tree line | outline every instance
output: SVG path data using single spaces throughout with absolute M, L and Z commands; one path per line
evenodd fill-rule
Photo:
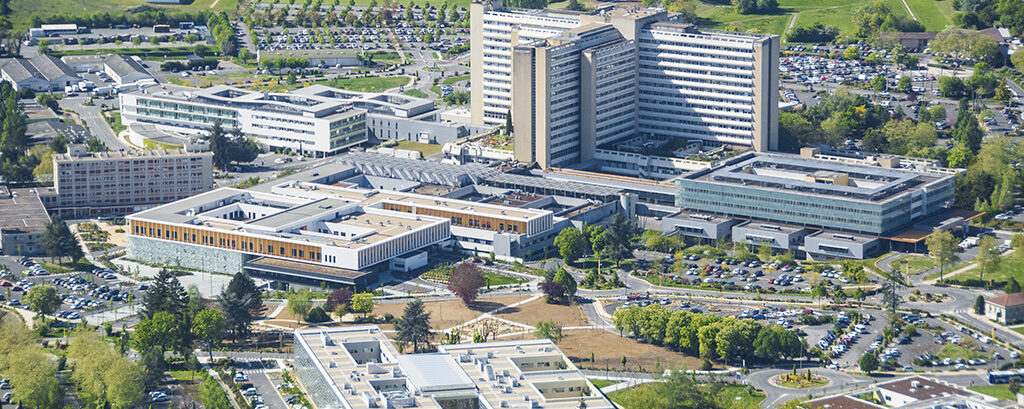
M 754 320 L 693 313 L 686 311 L 673 311 L 656 304 L 646 307 L 633 306 L 616 311 L 613 316 L 613 323 L 620 332 L 631 334 L 638 339 L 657 345 L 661 345 L 703 359 L 705 368 L 710 368 L 712 361 L 733 362 L 744 360 L 755 362 L 774 363 L 784 358 L 802 356 L 806 348 L 805 341 L 794 333 L 779 326 L 766 326 Z
M 121 12 L 114 13 L 104 12 L 81 15 L 60 14 L 42 15 L 32 15 L 30 22 L 31 27 L 37 27 L 43 24 L 73 24 L 93 28 L 106 28 L 122 24 L 130 26 L 136 25 L 143 27 L 161 24 L 175 25 L 181 22 L 192 22 L 196 25 L 207 25 L 211 18 L 215 13 L 207 11 L 168 11 L 145 5 L 140 5 Z
M 0 131 L 0 178 L 9 183 L 29 182 L 33 179 L 33 170 L 39 163 L 39 158 L 28 154 L 27 124 L 26 118 L 23 110 L 18 103 L 19 95 L 9 82 L 0 80 L 0 123 L 2 127 Z

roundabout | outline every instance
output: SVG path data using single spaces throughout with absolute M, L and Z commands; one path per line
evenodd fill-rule
M 790 389 L 812 389 L 824 387 L 831 384 L 832 380 L 828 377 L 812 374 L 810 370 L 805 373 L 799 373 L 795 372 L 779 374 L 770 378 L 770 382 L 778 387 Z

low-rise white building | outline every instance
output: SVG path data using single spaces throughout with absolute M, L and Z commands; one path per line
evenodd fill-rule
M 4 80 L 12 83 L 14 89 L 19 90 L 27 88 L 37 92 L 62 91 L 68 86 L 79 83 L 80 79 L 72 69 L 60 59 L 49 55 L 40 55 L 30 59 L 18 58 L 0 59 L 0 76 Z

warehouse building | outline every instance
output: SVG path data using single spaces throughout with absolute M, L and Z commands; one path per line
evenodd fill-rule
M 351 327 L 303 330 L 294 331 L 296 374 L 318 408 L 326 409 L 401 408 L 530 408 L 573 409 L 581 408 L 602 409 L 615 407 L 551 341 L 546 339 L 447 345 L 440 345 L 436 353 L 402 354 L 376 325 Z
M 66 87 L 77 83 L 81 80 L 73 70 L 59 58 L 44 54 L 29 59 L 19 58 L 0 59 L 0 76 L 4 80 L 10 82 L 15 90 L 28 89 L 36 92 L 63 91 Z

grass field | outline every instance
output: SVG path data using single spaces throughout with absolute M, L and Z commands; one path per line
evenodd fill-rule
M 398 141 L 397 149 L 402 149 L 418 151 L 425 157 L 433 155 L 441 152 L 442 147 L 441 145 L 421 143 L 412 141 Z
M 193 382 L 193 380 L 197 381 L 201 379 L 201 372 L 195 372 L 187 370 L 172 370 L 167 372 L 176 380 L 180 382 L 187 383 Z
M 852 35 L 855 29 L 854 13 L 866 3 L 858 0 L 779 0 L 779 11 L 773 14 L 763 15 L 740 15 L 732 5 L 718 5 L 701 2 L 694 2 L 697 14 L 700 19 L 699 24 L 721 29 L 783 35 L 783 41 L 791 23 L 796 27 L 820 23 L 834 26 L 840 29 L 841 35 Z M 950 17 L 953 13 L 951 1 L 919 0 L 907 0 L 915 15 L 928 31 L 940 31 L 950 23 Z M 901 0 L 884 0 L 895 15 L 910 16 Z
M 1012 330 L 1021 334 L 1024 334 L 1024 326 L 1019 327 L 1013 328 L 1012 329 Z
M 492 286 L 511 284 L 517 284 L 522 283 L 528 281 L 523 279 L 515 277 L 499 274 L 485 272 L 484 276 L 487 281 L 487 285 Z
M 467 80 L 470 78 L 470 75 L 462 75 L 464 76 L 460 76 L 450 77 L 443 80 L 442 83 L 446 85 L 452 85 L 458 81 Z
M 907 270 L 909 270 L 909 275 L 917 275 L 933 267 L 934 263 L 930 257 L 915 255 L 908 255 L 895 260 L 891 264 L 892 266 L 900 268 L 901 272 L 907 273 L 900 261 L 907 261 Z
M 591 380 L 592 383 L 598 388 L 602 388 L 619 383 L 617 382 L 608 381 L 602 380 Z
M 965 347 L 953 344 L 945 344 L 936 356 L 936 357 L 942 359 L 948 358 L 953 359 L 983 359 L 987 358 L 987 355 L 983 353 L 973 351 Z
M 429 98 L 429 96 L 425 93 L 417 89 L 410 89 L 405 91 L 405 94 L 413 97 L 422 98 Z
M 755 409 L 760 407 L 766 396 L 764 393 L 756 390 L 750 391 L 746 386 L 730 385 L 725 385 L 717 398 L 721 402 L 723 407 L 734 409 Z M 629 403 L 629 393 L 633 390 L 641 390 L 653 387 L 653 384 L 644 384 L 628 390 L 622 390 L 610 393 L 608 396 L 612 401 L 626 409 L 640 409 L 642 407 Z
M 128 128 L 122 124 L 121 117 L 119 111 L 115 110 L 106 112 L 107 121 L 115 135 L 119 135 L 121 131 L 122 131 Z
M 967 388 L 973 391 L 994 397 L 998 399 L 1012 401 L 1015 399 L 1014 394 L 1010 392 L 1007 385 L 981 385 L 979 386 L 974 386 Z
M 50 54 L 58 57 L 66 55 L 85 55 L 104 54 L 119 53 L 117 54 L 144 56 L 155 56 L 159 57 L 168 56 L 186 56 L 194 52 L 194 46 L 160 47 L 143 47 L 124 47 L 106 48 L 84 49 L 52 50 Z M 215 45 L 206 46 L 214 53 L 220 51 L 219 47 Z
M 1012 255 L 1003 258 L 999 266 L 995 271 L 986 273 L 983 278 L 986 280 L 1007 281 L 1010 277 L 1016 278 L 1018 282 L 1024 281 L 1024 261 Z M 960 274 L 952 278 L 960 280 L 971 279 L 980 279 L 980 268 L 975 268 Z
M 162 5 L 146 3 L 142 0 L 14 0 L 11 2 L 12 14 L 11 20 L 15 29 L 25 30 L 29 27 L 32 16 L 67 15 L 83 16 L 101 12 L 114 13 L 144 4 L 148 6 L 169 11 L 176 10 L 187 10 L 194 11 L 207 10 L 216 12 L 236 10 L 239 0 L 194 0 L 191 4 L 183 5 Z M 469 0 L 464 0 L 468 6 Z

